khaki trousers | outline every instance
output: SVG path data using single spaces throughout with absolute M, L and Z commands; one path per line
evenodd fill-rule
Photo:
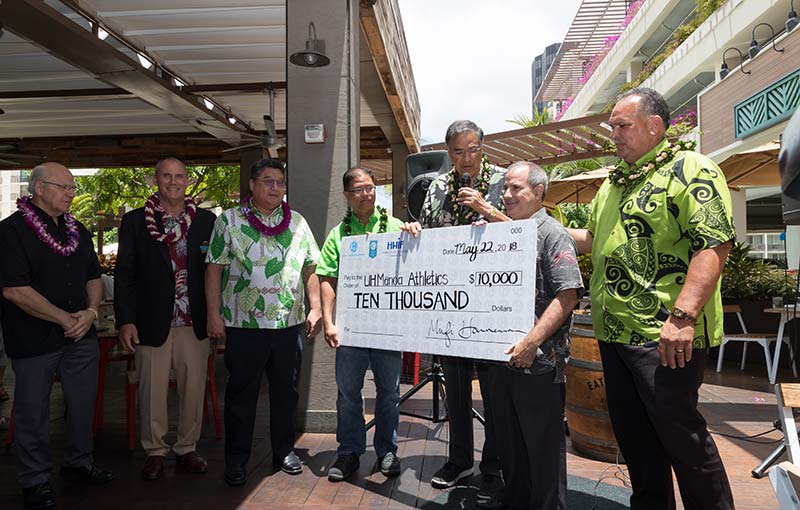
M 171 374 L 176 381 L 179 400 L 179 412 L 177 434 L 177 441 L 171 448 L 176 455 L 183 455 L 194 450 L 201 434 L 203 402 L 205 391 L 209 350 L 209 339 L 198 341 L 192 327 L 171 328 L 165 343 L 158 347 L 137 345 L 135 359 L 139 378 L 138 393 L 141 429 L 141 443 L 148 456 L 164 456 L 171 449 L 164 439 L 169 429 L 167 399 L 170 378 Z

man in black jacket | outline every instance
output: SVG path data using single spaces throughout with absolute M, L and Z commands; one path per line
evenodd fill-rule
M 208 468 L 207 462 L 196 453 L 196 444 L 200 436 L 209 347 L 206 331 L 206 308 L 204 288 L 205 256 L 215 219 L 214 214 L 198 208 L 192 199 L 185 196 L 189 176 L 182 162 L 174 158 L 164 158 L 156 166 L 155 179 L 159 191 L 147 199 L 146 206 L 124 214 L 119 233 L 119 248 L 115 273 L 115 315 L 121 343 L 130 352 L 134 352 L 139 380 L 138 390 L 142 445 L 148 455 L 141 476 L 149 480 L 158 479 L 163 472 L 164 458 L 171 448 L 164 440 L 168 429 L 167 394 L 171 369 L 176 377 L 179 400 L 178 441 L 171 447 L 179 464 L 192 473 L 205 473 Z

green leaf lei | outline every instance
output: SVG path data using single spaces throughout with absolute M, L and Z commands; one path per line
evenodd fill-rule
M 621 162 L 609 173 L 608 178 L 613 186 L 624 188 L 628 188 L 634 186 L 647 177 L 650 172 L 663 166 L 672 161 L 678 151 L 692 151 L 696 146 L 695 142 L 689 141 L 678 141 L 666 146 L 653 157 L 643 163 L 640 167 L 632 169 L 629 168 L 627 172 L 622 169 L 623 162 Z
M 457 203 L 457 197 L 459 186 L 458 182 L 459 176 L 454 167 L 449 171 L 448 188 L 448 192 L 452 211 L 458 225 L 462 225 L 471 223 L 476 215 L 476 211 L 470 208 L 466 215 L 461 216 L 461 207 Z M 482 197 L 486 195 L 492 170 L 488 157 L 483 156 L 481 162 L 481 169 L 478 175 L 478 183 L 476 189 Z
M 388 226 L 388 216 L 387 209 L 377 205 L 377 209 L 380 216 L 379 221 L 379 228 L 378 233 L 386 233 Z M 342 221 L 344 236 L 348 236 L 352 234 L 351 223 L 353 216 L 352 209 L 348 207 L 347 211 Z

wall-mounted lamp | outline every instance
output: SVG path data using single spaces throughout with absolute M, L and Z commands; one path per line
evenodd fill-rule
M 790 11 L 787 19 L 785 23 L 786 32 L 789 32 L 797 26 L 799 22 L 797 14 L 794 9 L 793 0 L 790 0 Z
M 741 67 L 740 69 L 743 74 L 751 74 L 752 70 L 744 71 L 743 67 L 745 58 L 742 51 L 735 47 L 731 47 L 726 49 L 723 53 L 722 62 L 720 69 L 719 75 L 721 80 L 725 78 L 729 73 L 729 68 L 725 59 L 725 57 L 728 51 L 733 50 L 739 54 L 741 63 Z
M 290 62 L 296 65 L 306 67 L 322 67 L 330 64 L 330 58 L 325 55 L 325 42 L 321 39 L 317 39 L 314 23 L 310 21 L 308 29 L 308 38 L 305 44 L 305 51 L 297 52 L 290 56 Z
M 755 32 L 758 27 L 762 26 L 766 26 L 770 28 L 772 37 L 771 36 L 772 46 L 776 52 L 783 53 L 785 48 L 778 49 L 775 45 L 775 32 L 772 26 L 769 23 L 763 22 L 754 26 L 752 32 L 752 39 L 750 44 L 749 53 L 750 57 L 753 58 L 758 54 L 761 48 L 757 41 L 755 37 Z

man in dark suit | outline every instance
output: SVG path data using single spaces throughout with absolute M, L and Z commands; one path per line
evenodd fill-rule
M 207 462 L 196 453 L 196 444 L 200 436 L 209 344 L 206 332 L 205 271 L 205 257 L 215 218 L 213 213 L 198 208 L 192 199 L 185 196 L 189 177 L 182 162 L 174 158 L 165 158 L 157 163 L 155 175 L 158 192 L 151 196 L 144 207 L 124 214 L 119 233 L 119 248 L 115 273 L 115 315 L 121 343 L 130 352 L 134 352 L 139 380 L 138 390 L 142 445 L 148 455 L 141 473 L 144 479 L 153 480 L 162 476 L 165 455 L 172 449 L 180 466 L 192 473 L 205 473 L 208 468 Z M 171 370 L 176 378 L 179 401 L 179 410 L 177 442 L 171 447 L 164 441 L 168 428 L 167 398 Z

